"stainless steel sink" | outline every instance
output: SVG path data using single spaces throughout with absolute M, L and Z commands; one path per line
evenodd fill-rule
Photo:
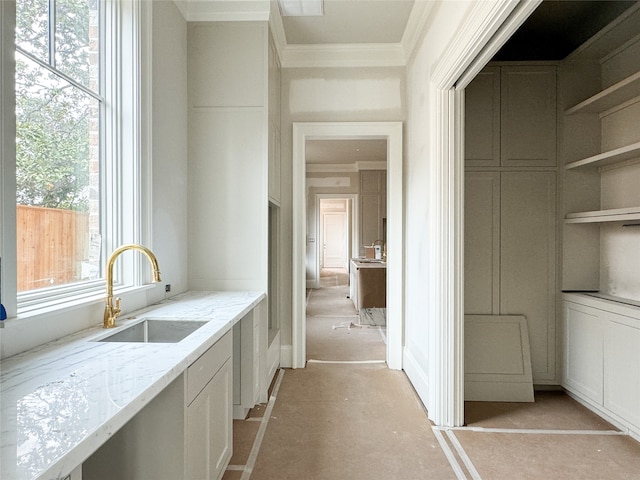
M 97 340 L 100 342 L 124 342 L 147 343 L 175 343 L 179 342 L 208 322 L 194 321 L 162 320 L 158 319 L 144 319 L 144 320 Z

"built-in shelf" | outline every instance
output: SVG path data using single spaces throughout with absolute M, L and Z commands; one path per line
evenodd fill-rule
M 640 206 L 637 207 L 592 211 L 572 213 L 567 214 L 564 222 L 570 224 L 581 223 L 598 223 L 624 221 L 640 220 Z
M 621 81 L 593 96 L 581 102 L 565 111 L 566 115 L 582 113 L 598 113 L 603 112 L 634 98 L 640 96 L 640 71 Z
M 612 164 L 635 158 L 640 158 L 640 142 L 639 142 L 612 150 L 590 157 L 569 163 L 564 166 L 566 170 L 582 167 L 598 167 Z

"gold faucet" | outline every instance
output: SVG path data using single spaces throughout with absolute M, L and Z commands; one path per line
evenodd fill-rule
M 147 257 L 151 264 L 153 269 L 153 282 L 161 282 L 159 267 L 157 260 L 154 254 L 146 247 L 136 244 L 127 244 L 120 247 L 113 251 L 107 262 L 106 283 L 107 292 L 106 303 L 104 314 L 104 328 L 112 328 L 116 326 L 116 320 L 121 312 L 120 306 L 121 302 L 120 298 L 115 299 L 115 307 L 113 304 L 113 269 L 116 258 L 125 251 L 130 250 L 137 250 L 141 252 Z

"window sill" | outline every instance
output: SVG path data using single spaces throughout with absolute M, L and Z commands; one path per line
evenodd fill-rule
M 76 309 L 105 303 L 106 292 L 92 292 L 75 295 L 69 295 L 63 298 L 59 298 L 49 301 L 44 301 L 39 304 L 20 309 L 17 316 L 8 319 L 0 323 L 0 328 L 7 324 L 44 315 L 58 314 Z M 141 292 L 154 288 L 155 284 L 148 284 L 139 286 L 114 287 L 114 297 L 119 296 L 127 296 L 134 293 Z

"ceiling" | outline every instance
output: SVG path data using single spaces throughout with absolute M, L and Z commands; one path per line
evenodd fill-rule
M 367 43 L 380 44 L 401 42 L 414 2 L 413 0 L 324 0 L 324 16 L 290 17 L 286 16 L 282 18 L 286 39 L 288 45 L 332 44 L 360 44 Z
M 493 60 L 506 61 L 561 60 L 627 9 L 639 2 L 635 1 L 606 0 L 545 0 L 497 54 Z M 313 17 L 282 17 L 287 45 L 366 44 L 393 44 L 401 41 L 414 4 L 414 0 L 324 0 L 324 15 Z M 307 164 L 354 164 L 368 155 L 367 161 L 386 160 L 386 142 L 365 140 L 317 140 L 306 143 Z

